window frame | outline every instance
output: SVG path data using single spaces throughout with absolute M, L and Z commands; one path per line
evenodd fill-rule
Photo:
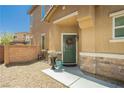
M 124 16 L 124 13 L 121 13 L 123 14 L 113 16 L 112 21 L 113 25 L 111 26 L 113 26 L 112 31 L 112 38 L 115 39 L 124 39 L 124 35 L 123 37 L 116 37 L 115 34 L 115 29 L 120 28 L 124 28 L 124 24 L 123 26 L 117 26 L 116 28 L 115 23 L 115 19 L 120 17 L 123 16 Z
M 46 33 L 42 33 L 41 36 L 41 48 L 43 51 L 46 47 L 45 43 L 46 45 Z M 43 42 L 42 39 L 43 41 L 43 36 L 44 38 L 44 48 L 42 47 L 43 45 L 42 46 Z

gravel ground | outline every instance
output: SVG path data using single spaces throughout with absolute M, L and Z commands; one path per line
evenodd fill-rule
M 64 88 L 65 86 L 58 82 L 41 72 L 41 70 L 45 69 L 50 67 L 49 64 L 48 64 L 43 61 L 39 62 L 37 62 L 29 64 L 17 65 L 7 67 L 3 64 L 0 64 L 0 87 L 4 87 L 17 88 Z

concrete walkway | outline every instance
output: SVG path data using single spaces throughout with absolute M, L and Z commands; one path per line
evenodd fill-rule
M 43 72 L 51 77 L 56 80 L 60 82 L 66 86 L 72 88 L 110 88 L 108 87 L 112 88 L 115 88 L 120 87 L 118 85 L 109 83 L 102 80 L 97 79 L 93 77 L 87 75 L 80 71 L 81 70 L 77 67 L 62 67 L 62 69 L 55 70 L 47 69 L 41 71 Z

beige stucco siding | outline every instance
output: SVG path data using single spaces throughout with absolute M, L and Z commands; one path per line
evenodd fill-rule
M 64 33 L 77 33 L 78 28 L 76 26 L 70 27 L 66 26 L 65 28 L 65 26 L 61 26 L 53 25 L 49 32 L 49 49 L 52 50 L 61 51 L 61 34 Z
M 46 34 L 46 43 L 45 48 L 49 51 L 53 50 L 56 51 L 61 51 L 61 37 L 62 33 L 77 33 L 77 38 L 76 36 L 77 44 L 77 63 L 80 67 L 81 70 L 100 75 L 120 80 L 123 80 L 124 75 L 123 74 L 123 64 L 124 60 L 123 59 L 123 55 L 118 55 L 120 54 L 124 54 L 124 42 L 110 42 L 111 39 L 112 41 L 112 17 L 108 16 L 112 13 L 117 12 L 121 10 L 124 10 L 124 5 L 122 6 L 100 6 L 102 5 L 97 6 L 93 6 L 89 5 L 85 6 L 84 5 L 80 6 L 69 5 L 67 6 L 57 6 L 57 8 L 54 8 L 45 21 L 41 21 L 41 6 L 39 6 L 32 12 L 36 14 L 32 15 L 34 16 L 34 20 L 33 24 L 34 24 L 31 29 L 33 35 L 34 45 L 39 46 L 41 46 L 41 34 L 44 33 Z M 59 58 L 62 58 L 61 54 Z M 116 54 L 113 53 L 118 53 Z
M 78 13 L 77 19 L 76 21 L 77 25 L 70 26 L 70 27 L 66 25 L 71 24 L 69 23 L 71 22 L 67 21 L 68 22 L 67 24 L 65 20 L 65 24 L 66 23 L 63 27 L 56 26 L 56 29 L 59 29 L 56 31 L 52 31 L 50 32 L 56 34 L 56 35 L 58 39 L 54 39 L 59 41 L 53 42 L 57 44 L 53 44 L 57 46 L 53 47 L 55 46 L 52 46 L 53 41 L 52 43 L 51 41 L 51 46 L 56 49 L 59 50 L 57 49 L 61 50 L 61 42 L 60 44 L 61 40 L 60 41 L 61 37 L 61 33 L 81 33 L 77 35 L 79 35 L 79 39 L 78 42 L 80 42 L 78 46 L 78 49 L 82 51 L 88 51 L 86 52 L 91 51 L 89 52 L 94 51 L 95 47 L 94 49 L 94 31 L 91 31 L 95 29 L 92 28 L 84 29 L 80 31 L 79 31 L 80 29 L 78 23 L 78 18 L 85 17 L 91 15 L 90 13 L 91 11 L 90 12 L 90 7 L 88 6 L 65 6 L 65 9 L 63 9 L 63 6 L 59 6 L 57 10 L 55 12 L 50 19 L 50 22 L 53 22 L 60 19 L 73 13 L 77 11 Z M 57 43 L 58 42 L 60 43 Z
M 95 41 L 94 36 L 95 38 L 94 30 L 93 26 L 92 28 L 88 28 L 81 30 L 80 37 L 80 39 L 81 43 L 80 41 L 81 46 L 81 50 L 80 48 L 81 52 L 95 52 Z
M 122 10 L 124 10 L 124 6 L 97 6 L 96 9 L 95 14 L 96 12 L 96 18 L 95 22 L 96 20 L 95 33 L 95 48 L 96 52 L 101 52 L 116 53 L 124 53 L 124 42 L 110 42 L 110 41 L 112 38 L 112 17 L 108 16 L 110 15 L 110 13 L 116 12 Z
M 89 9 L 91 8 L 87 5 L 82 5 L 84 6 L 80 5 L 76 6 L 78 5 L 70 5 L 68 6 L 59 6 L 56 10 L 54 14 L 50 17 L 50 22 L 52 22 L 63 17 L 75 12 L 78 11 L 78 18 L 82 17 L 83 16 L 88 16 L 90 13 Z M 65 7 L 64 9 L 62 8 Z
M 54 14 L 50 17 L 50 22 L 52 22 L 58 19 L 68 15 L 69 14 L 74 12 L 80 9 L 78 8 L 81 6 L 76 6 L 72 5 L 74 6 L 71 5 L 69 6 L 65 6 L 65 9 L 63 9 L 63 6 L 59 6 L 56 10 Z
M 39 40 L 38 41 L 39 34 L 36 33 L 38 33 L 40 29 L 37 28 L 40 26 L 40 22 L 41 18 L 40 20 L 41 11 L 41 7 L 39 6 L 32 12 L 31 16 L 32 18 L 31 19 L 32 23 L 31 21 L 31 25 L 30 29 L 33 36 L 33 45 L 37 45 Z
M 76 6 L 73 5 L 69 6 L 65 6 L 64 10 L 63 7 L 64 6 L 59 6 L 52 16 L 50 17 L 49 22 L 50 23 L 45 22 L 41 22 L 41 6 L 38 6 L 33 13 L 32 13 L 34 17 L 34 21 L 33 24 L 32 29 L 31 27 L 34 38 L 33 37 L 34 45 L 40 45 L 41 41 L 41 33 L 46 33 L 47 41 L 46 39 L 47 44 L 48 45 L 46 45 L 49 50 L 61 50 L 61 33 L 79 33 L 79 41 L 78 48 L 80 51 L 81 52 L 94 52 L 113 53 L 124 53 L 124 42 L 110 42 L 110 41 L 112 38 L 112 18 L 108 15 L 111 13 L 116 12 L 122 10 L 124 10 L 124 6 L 84 6 Z M 54 25 L 53 22 L 66 16 L 70 14 L 76 12 L 74 11 L 78 11 L 77 19 L 76 23 L 77 25 L 70 26 L 64 25 Z M 79 19 L 82 20 L 83 18 L 83 21 L 78 21 Z M 68 24 L 70 23 L 65 23 Z M 65 20 L 64 22 L 66 22 Z M 86 19 L 88 20 L 85 20 Z
M 45 48 L 49 49 L 48 45 L 49 43 L 49 31 L 51 27 L 51 25 L 47 23 L 45 23 L 43 24 L 42 25 L 37 27 L 36 29 L 35 27 L 35 33 L 33 34 L 34 38 L 34 45 L 40 46 L 41 44 L 41 34 L 45 34 L 46 40 L 46 41 L 45 45 L 46 43 Z
M 45 33 L 46 35 L 46 42 L 45 45 L 46 43 L 45 48 L 48 49 L 50 48 L 48 46 L 49 42 L 48 37 L 49 39 L 48 34 L 48 32 L 50 28 L 50 24 L 48 23 L 42 22 L 41 15 L 41 6 L 38 6 L 35 10 L 33 13 L 32 11 L 33 23 L 30 29 L 31 29 L 31 30 L 33 37 L 33 45 L 41 46 L 41 34 Z
M 33 28 L 37 28 L 37 26 L 39 26 L 41 22 L 41 6 L 39 6 L 35 9 L 34 13 L 33 11 L 31 15 L 33 15 L 30 17 L 34 17 L 32 19 L 33 23 L 32 26 Z

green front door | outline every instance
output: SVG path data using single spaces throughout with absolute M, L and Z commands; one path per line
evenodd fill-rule
M 64 35 L 63 38 L 63 63 L 66 64 L 76 64 L 76 35 Z

